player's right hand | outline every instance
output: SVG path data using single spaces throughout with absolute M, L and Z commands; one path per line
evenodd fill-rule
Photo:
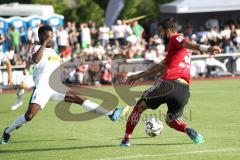
M 140 78 L 138 75 L 130 75 L 132 76 L 128 76 L 127 81 L 126 79 L 125 84 L 132 85 Z

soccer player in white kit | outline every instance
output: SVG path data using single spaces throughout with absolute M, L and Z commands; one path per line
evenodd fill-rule
M 6 63 L 8 75 L 8 85 L 13 85 L 12 72 L 12 66 L 6 54 L 3 54 L 1 51 L 0 54 L 0 67 L 2 63 Z M 2 72 L 0 68 L 0 93 L 2 93 L 3 83 L 3 81 Z
M 27 122 L 32 120 L 39 110 L 43 109 L 49 100 L 52 99 L 64 100 L 65 102 L 69 102 L 79 104 L 85 109 L 89 111 L 93 111 L 107 116 L 113 121 L 117 120 L 125 114 L 129 107 L 121 108 L 117 108 L 114 110 L 110 111 L 104 108 L 80 95 L 76 92 L 72 91 L 67 91 L 64 95 L 63 93 L 59 93 L 51 88 L 49 84 L 49 79 L 54 70 L 59 67 L 61 62 L 59 57 L 56 53 L 51 47 L 52 42 L 53 32 L 52 28 L 49 25 L 45 24 L 39 28 L 38 33 L 39 39 L 41 44 L 36 46 L 33 49 L 32 61 L 36 64 L 34 68 L 33 74 L 33 78 L 35 85 L 29 104 L 28 108 L 25 114 L 18 116 L 15 121 L 6 128 L 3 133 L 0 142 L 0 144 L 8 144 L 11 135 L 14 130 L 19 128 Z

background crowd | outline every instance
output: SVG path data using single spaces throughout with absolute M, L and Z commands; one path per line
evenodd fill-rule
M 88 83 L 99 84 L 107 84 L 112 82 L 115 73 L 112 69 L 112 60 L 121 59 L 140 59 L 158 62 L 162 60 L 165 55 L 166 43 L 160 36 L 158 24 L 160 20 L 149 20 L 147 19 L 140 22 L 136 21 L 132 22 L 121 20 L 117 20 L 116 24 L 109 28 L 105 24 L 99 25 L 92 21 L 85 23 L 77 24 L 74 22 L 66 22 L 66 26 L 60 26 L 54 31 L 53 46 L 56 51 L 65 61 L 70 60 L 80 59 L 84 60 L 76 66 L 76 69 L 65 76 L 67 82 L 72 83 L 84 84 Z M 202 44 L 211 45 L 218 45 L 223 49 L 223 53 L 230 53 L 239 51 L 240 47 L 240 20 L 221 17 L 217 19 L 214 15 L 211 15 L 210 19 L 204 24 L 198 28 L 193 28 L 190 21 L 186 20 L 184 24 L 180 24 L 179 31 L 183 33 L 190 41 Z M 19 30 L 13 27 L 9 29 L 7 35 L 0 34 L 0 52 L 2 49 L 2 44 L 6 43 L 8 47 L 8 52 L 6 53 L 11 61 L 12 65 L 25 65 L 32 47 L 34 44 L 38 43 L 37 31 L 40 24 L 38 24 L 35 29 L 28 28 L 26 31 L 22 28 Z M 124 49 L 124 44 L 127 40 L 128 43 L 128 49 Z M 191 54 L 204 54 L 196 51 L 195 51 Z M 92 61 L 91 64 L 84 62 L 85 61 Z

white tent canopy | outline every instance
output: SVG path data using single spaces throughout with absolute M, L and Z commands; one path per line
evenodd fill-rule
M 228 11 L 240 10 L 240 0 L 199 0 L 201 1 L 195 0 L 176 0 L 176 1 L 169 3 L 161 5 L 160 6 L 160 12 L 163 13 L 174 13 L 178 14 L 191 13 L 211 12 Z
M 29 4 L 10 3 L 9 3 L 8 4 L 4 4 L 0 5 L 0 16 L 24 16 L 37 15 L 41 16 L 46 17 L 50 15 L 54 14 L 54 10 L 52 6 L 51 5 Z

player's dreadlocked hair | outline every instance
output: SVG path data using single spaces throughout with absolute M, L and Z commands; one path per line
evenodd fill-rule
M 47 31 L 53 31 L 52 27 L 51 26 L 47 24 L 44 24 L 40 26 L 38 30 L 38 35 L 40 35 Z
M 160 22 L 159 25 L 164 29 L 170 29 L 172 31 L 178 31 L 178 25 L 176 19 L 172 17 L 168 18 L 167 18 Z

